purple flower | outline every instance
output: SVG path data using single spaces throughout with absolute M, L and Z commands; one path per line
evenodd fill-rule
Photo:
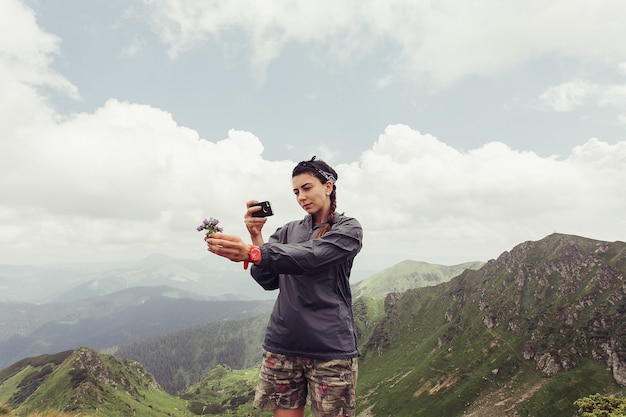
M 224 232 L 222 227 L 217 227 L 218 223 L 219 225 L 219 220 L 215 218 L 211 217 L 208 219 L 204 219 L 201 225 L 199 225 L 196 229 L 197 231 L 201 231 L 205 230 L 206 231 L 206 235 L 209 236 L 210 234 L 218 232 L 220 233 Z

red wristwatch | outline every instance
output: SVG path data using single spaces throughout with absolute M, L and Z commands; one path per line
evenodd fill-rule
M 248 253 L 249 261 L 244 261 L 244 270 L 247 270 L 249 262 L 255 263 L 260 261 L 261 257 L 261 251 L 259 247 L 255 245 L 250 245 L 249 251 Z

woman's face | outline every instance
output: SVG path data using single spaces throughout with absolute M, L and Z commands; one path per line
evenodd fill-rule
M 308 213 L 312 215 L 317 223 L 321 222 L 330 208 L 330 200 L 329 196 L 332 190 L 332 184 L 330 181 L 324 184 L 315 176 L 310 173 L 303 173 L 292 177 L 293 191 L 296 197 L 298 204 Z

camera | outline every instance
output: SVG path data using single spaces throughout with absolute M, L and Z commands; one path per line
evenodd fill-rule
M 270 202 L 269 201 L 265 201 L 263 202 L 257 203 L 250 206 L 250 207 L 259 206 L 261 207 L 261 209 L 252 213 L 252 217 L 263 217 L 272 216 L 273 214 Z

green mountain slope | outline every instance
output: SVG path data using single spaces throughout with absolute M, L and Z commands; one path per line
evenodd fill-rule
M 395 265 L 359 282 L 352 286 L 353 299 L 362 296 L 366 296 L 374 298 L 384 298 L 389 292 L 403 292 L 409 289 L 435 285 L 448 281 L 452 278 L 459 275 L 466 269 L 479 269 L 485 262 L 470 262 L 451 266 L 447 266 L 409 260 L 406 260 Z
M 185 400 L 168 395 L 162 390 L 151 375 L 139 363 L 119 359 L 110 355 L 103 355 L 83 346 L 73 351 L 24 359 L 0 371 L 0 404 L 5 403 L 13 409 L 16 416 L 24 416 L 37 412 L 59 411 L 64 412 L 77 412 L 81 415 L 96 416 L 124 416 L 128 415 L 150 417 L 155 416 L 190 416 Z
M 259 372 L 258 367 L 244 370 L 237 370 L 222 366 L 217 366 L 204 376 L 200 382 L 190 387 L 181 397 L 189 402 L 189 409 L 198 415 L 226 415 L 268 417 L 272 417 L 272 412 L 255 410 L 252 405 L 257 380 Z
M 624 336 L 626 302 L 624 280 L 626 272 L 626 243 L 608 243 L 573 236 L 553 234 L 540 241 L 522 243 L 477 271 L 469 270 L 447 283 L 391 295 L 385 301 L 385 317 L 364 348 L 359 385 L 360 410 L 367 416 L 499 416 L 572 416 L 576 410 L 572 403 L 578 398 L 598 392 L 623 392 L 626 368 L 626 340 Z

